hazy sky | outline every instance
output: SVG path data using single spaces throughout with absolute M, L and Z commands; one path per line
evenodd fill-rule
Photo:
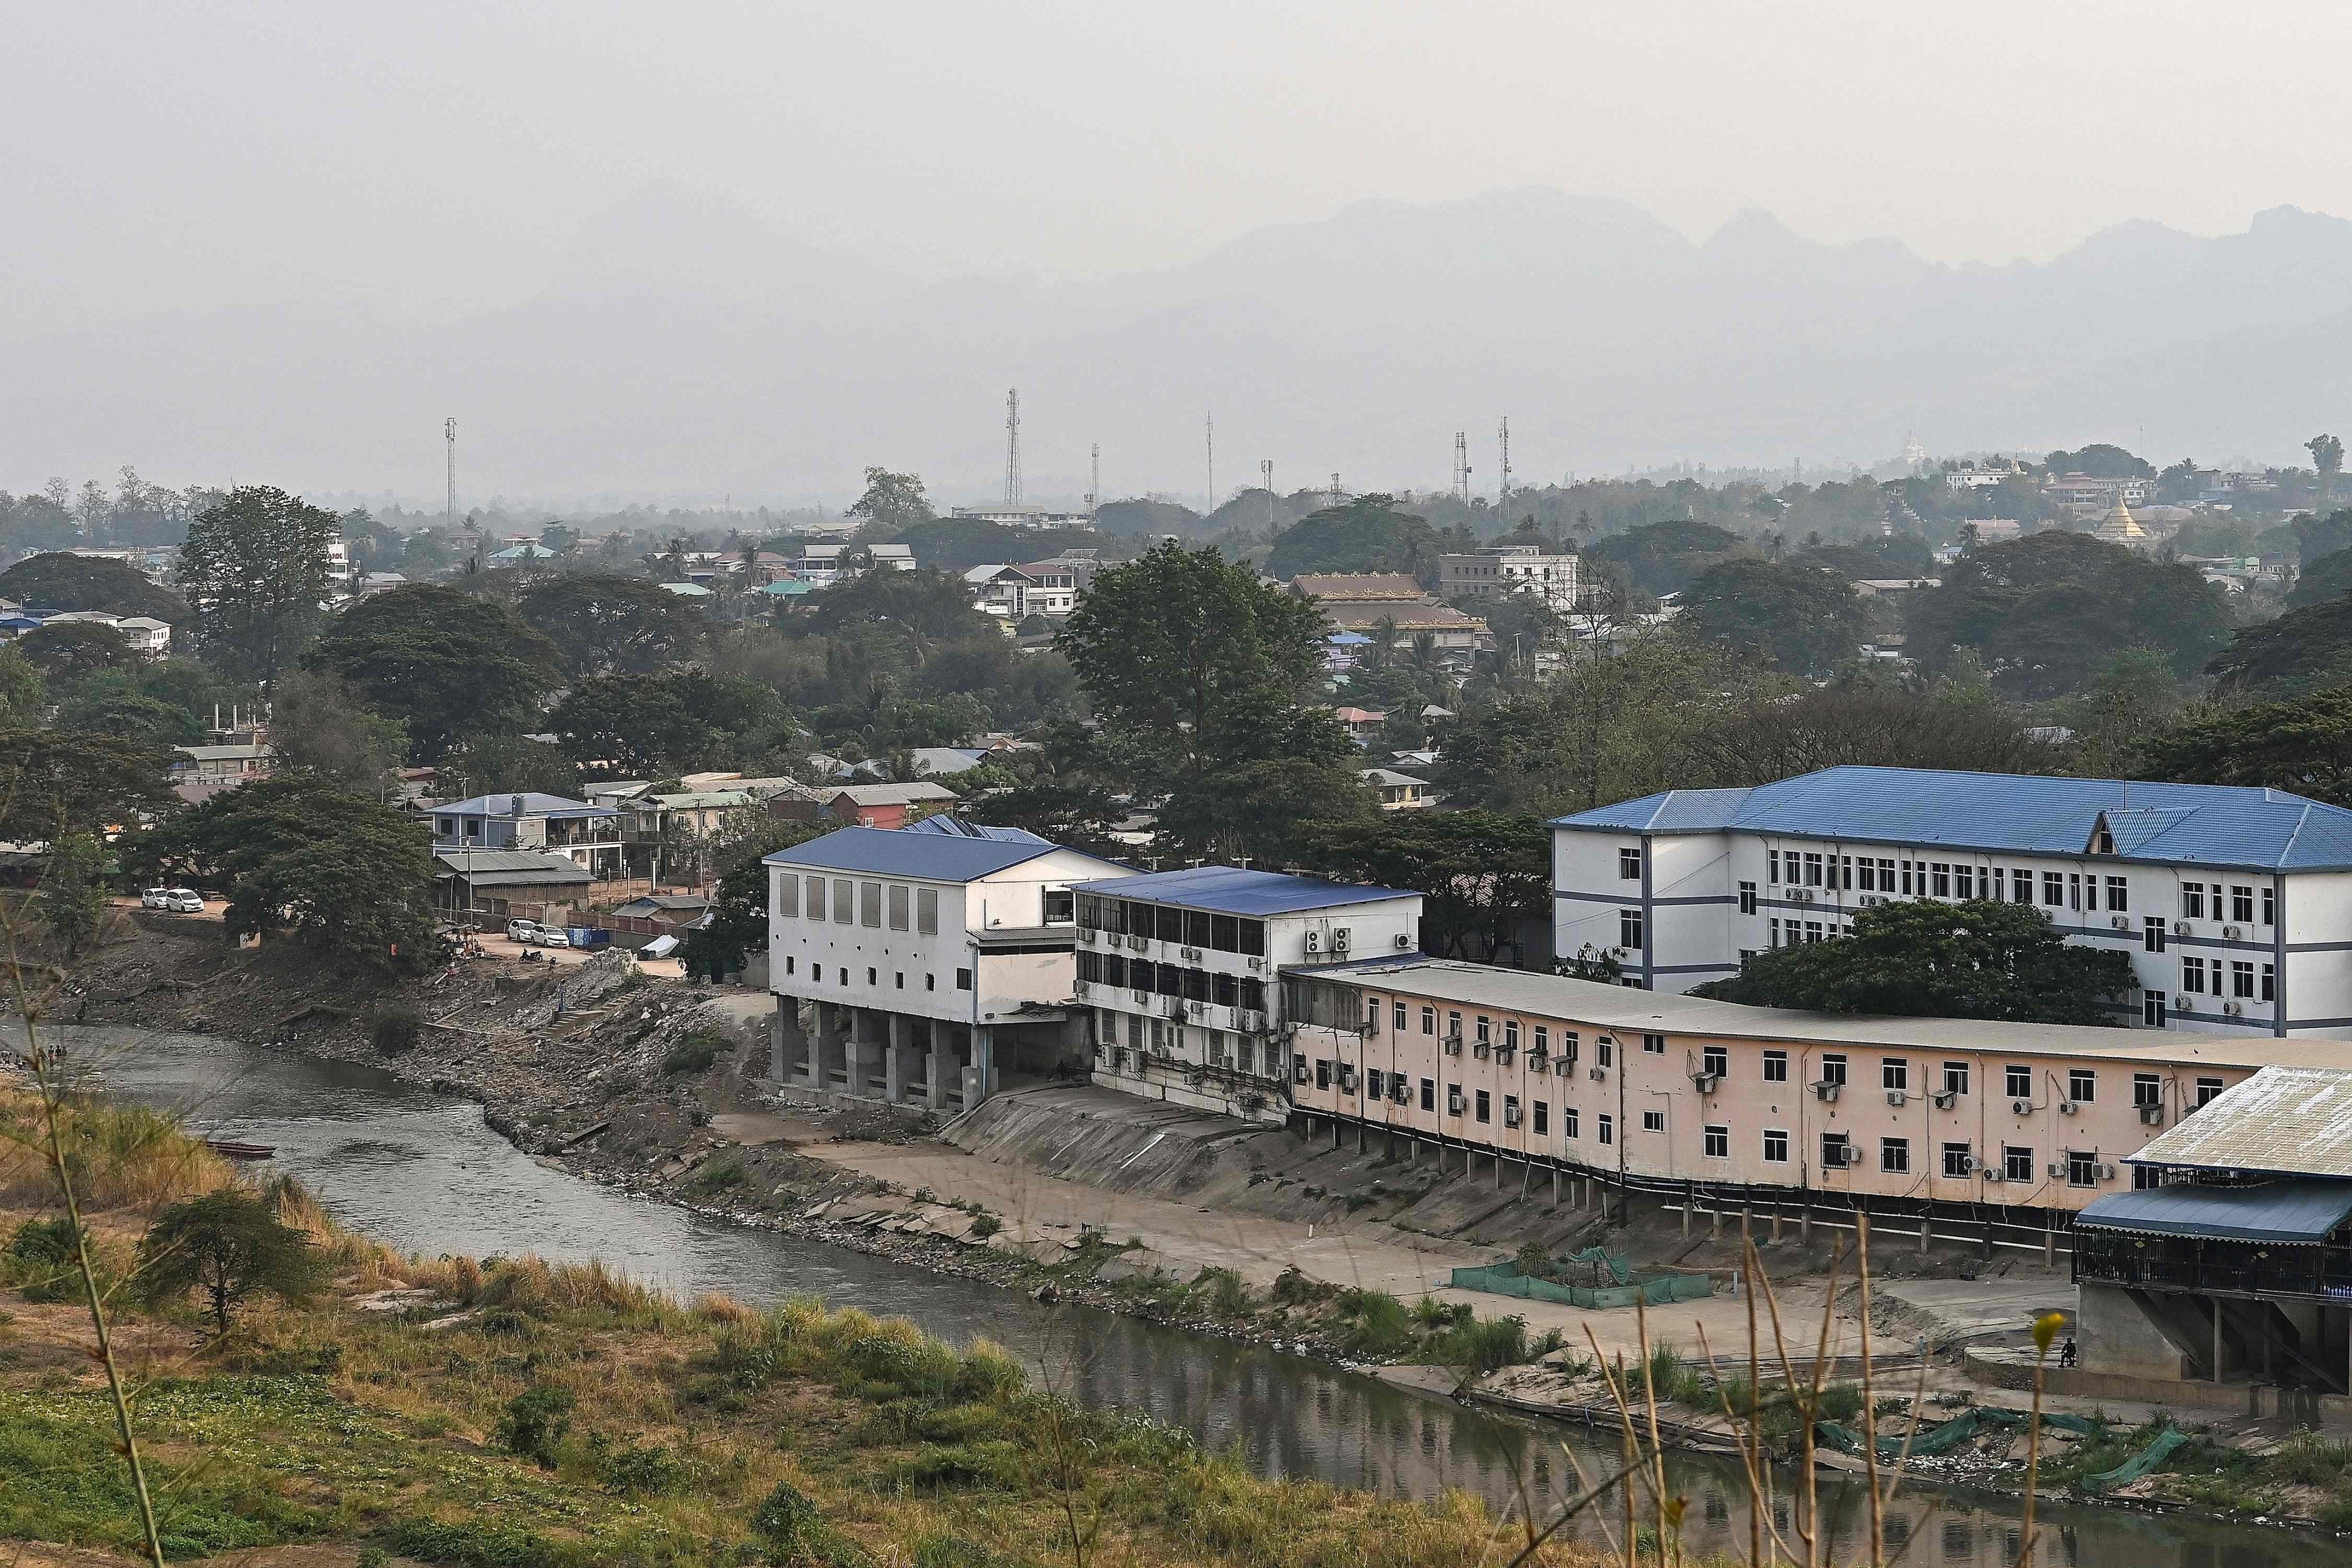
M 2338 77 L 2352 41 L 2352 9 L 2298 2 L 2238 8 L 2204 3 L 1886 5 L 1883 0 L 1649 0 L 1649 4 L 1081 3 L 537 4 L 34 1 L 10 10 L 0 132 L 0 342 L 93 331 L 127 368 L 76 347 L 102 388 L 141 382 L 142 317 L 267 310 L 324 323 L 303 342 L 362 341 L 526 301 L 544 291 L 583 225 L 656 184 L 710 192 L 789 236 L 926 279 L 978 271 L 1081 278 L 1181 265 L 1261 225 L 1322 218 L 1366 196 L 1435 201 L 1528 184 L 1630 200 L 1696 237 L 1753 206 L 1822 241 L 1889 235 L 1938 261 L 2048 258 L 2109 224 L 2143 217 L 2203 235 L 2233 231 L 2277 204 L 2352 216 Z M 90 396 L 0 458 L 0 482 L 163 455 L 149 430 Z M 238 417 L 222 410 L 226 437 L 186 424 L 172 463 L 247 469 L 305 449 L 353 490 L 432 479 L 431 441 L 385 473 L 287 427 L 277 449 L 235 450 Z M 398 416 L 430 434 L 444 398 Z M 845 451 L 812 485 L 856 472 Z M 749 482 L 698 459 L 711 486 Z M 1633 454 L 1562 450 L 1560 465 Z M 1012 367 L 973 367 L 992 385 Z
M 1324 214 L 1367 195 L 1436 199 L 1519 183 L 1628 197 L 1695 235 L 1753 205 L 1823 240 L 1886 233 L 1938 259 L 2046 257 L 2112 221 L 2142 216 L 2210 234 L 2278 202 L 2352 213 L 2336 69 L 2352 40 L 2352 9 L 2317 5 L 1738 3 L 1706 0 L 1626 5 L 1160 4 L 614 5 L 73 3 L 12 10 L 0 163 L 0 332 L 283 294 L 356 297 L 400 308 L 465 309 L 530 290 L 574 225 L 653 178 L 724 192 L 788 232 L 934 272 L 982 268 L 1082 274 L 1181 263 L 1258 224 Z

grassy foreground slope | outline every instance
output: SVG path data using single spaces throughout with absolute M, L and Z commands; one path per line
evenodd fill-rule
M 169 1556 L 184 1560 L 288 1542 L 335 1542 L 463 1568 L 761 1563 L 950 1565 L 1251 1563 L 1298 1568 L 1504 1563 L 1525 1542 L 1466 1498 L 1432 1509 L 1309 1483 L 1264 1483 L 1169 1429 L 1084 1409 L 1033 1384 L 1004 1352 L 982 1342 L 958 1351 L 905 1323 L 796 1300 L 765 1313 L 718 1297 L 683 1304 L 591 1266 L 551 1267 L 535 1259 L 405 1258 L 335 1228 L 298 1189 L 282 1184 L 268 1194 L 331 1263 L 331 1285 L 301 1304 L 255 1298 L 226 1337 L 206 1337 L 194 1300 L 134 1312 L 118 1294 L 119 1352 L 142 1384 L 136 1408 Z M 5 1318 L 0 1324 L 0 1539 L 103 1546 L 136 1556 L 135 1513 L 80 1304 L 29 1257 L 0 1252 Z M 237 1181 L 233 1173 L 147 1113 L 77 1101 L 68 1141 L 105 1270 L 121 1279 L 150 1218 L 170 1201 Z M 13 1144 L 0 1171 L 0 1237 L 57 1214 L 47 1173 Z M 1583 1552 L 1561 1546 L 1538 1562 L 1582 1562 Z M 27 1103 L 8 1100 L 0 1110 L 21 1129 Z

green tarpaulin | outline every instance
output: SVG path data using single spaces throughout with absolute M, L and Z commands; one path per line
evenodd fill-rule
M 1929 1457 L 1945 1455 L 1985 1429 L 2019 1427 L 2027 1422 L 2030 1414 L 1979 1405 L 1935 1426 L 1921 1430 L 1909 1446 L 1913 1456 Z M 1816 1440 L 1821 1445 L 1844 1452 L 1859 1454 L 1863 1446 L 1860 1436 L 1833 1421 L 1816 1422 Z M 2087 1436 L 2105 1435 L 2105 1425 L 2090 1417 L 2053 1413 L 2042 1415 L 2042 1424 Z M 1899 1435 L 1880 1436 L 1875 1447 L 1882 1458 L 1895 1459 L 1904 1453 L 1904 1438 Z
M 1703 1275 L 1668 1275 L 1602 1287 L 1570 1286 L 1525 1275 L 1508 1263 L 1484 1268 L 1455 1268 L 1451 1271 L 1449 1283 L 1454 1289 L 1475 1290 L 1596 1310 L 1630 1307 L 1638 1300 L 1653 1306 L 1706 1298 L 1712 1294 L 1711 1279 Z
M 2153 1471 L 2178 1448 L 2189 1440 L 2189 1434 L 2168 1425 L 2144 1450 L 2120 1466 L 2107 1471 L 2082 1477 L 2080 1484 L 2084 1489 L 2100 1491 L 2128 1484 Z

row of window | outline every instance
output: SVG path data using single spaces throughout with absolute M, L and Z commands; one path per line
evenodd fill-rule
M 931 888 L 914 888 L 905 884 L 784 873 L 778 876 L 775 913 L 782 918 L 805 918 L 811 921 L 861 926 L 901 931 L 909 930 L 910 904 L 914 932 L 932 936 L 939 931 L 939 890 Z
M 2096 911 L 2118 912 L 2130 909 L 2127 877 L 2000 867 L 1981 868 L 1967 862 L 1920 861 L 1771 848 L 1767 851 L 1767 883 L 1885 894 L 2032 903 L 2038 888 L 2041 903 L 2048 907 Z M 2275 924 L 2275 889 L 2269 885 L 2184 882 L 2179 885 L 2180 919 L 2196 920 L 2224 920 L 2245 925 L 2270 925 Z M 1641 874 L 1638 851 L 1620 849 L 1621 879 L 1636 880 Z M 1754 883 L 1740 883 L 1740 911 L 1756 913 L 1757 894 Z
M 972 970 L 961 967 L 955 970 L 955 990 L 969 991 L 972 989 Z M 808 979 L 819 984 L 825 983 L 826 966 L 821 963 L 812 963 Z M 865 984 L 868 987 L 881 987 L 880 972 L 877 966 L 867 966 L 865 971 Z M 898 991 L 907 990 L 907 973 L 893 971 L 893 983 L 890 988 Z M 795 977 L 797 955 L 787 954 L 784 959 L 783 974 Z M 838 984 L 845 986 L 850 985 L 852 971 L 847 966 L 836 966 Z M 936 974 L 926 973 L 921 975 L 923 991 L 936 992 Z
M 1076 921 L 1081 928 L 1137 936 L 1207 950 L 1263 957 L 1265 953 L 1265 924 L 1262 921 L 1092 894 L 1077 895 L 1075 906 Z
M 1080 981 L 1226 1006 L 1263 1012 L 1267 1003 L 1264 981 L 1178 965 L 1082 949 L 1076 952 L 1076 975 Z
M 1186 1026 L 1173 1020 L 1099 1010 L 1097 1039 L 1108 1050 L 1115 1070 L 1125 1070 L 1130 1052 L 1139 1072 L 1151 1057 L 1169 1059 L 1187 1052 Z M 1277 1077 L 1283 1074 L 1285 1052 L 1281 1044 L 1269 1038 L 1261 1045 L 1254 1037 L 1196 1027 L 1192 1031 L 1202 1038 L 1203 1058 L 1210 1065 L 1258 1076 Z
M 2273 963 L 2227 960 L 2228 996 L 2270 1002 L 2275 1000 L 2275 969 Z M 2225 961 L 2184 954 L 2181 960 L 2181 990 L 2189 994 L 2224 995 Z

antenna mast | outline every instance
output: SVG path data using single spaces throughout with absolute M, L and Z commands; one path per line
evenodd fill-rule
M 1275 521 L 1275 499 L 1273 472 L 1274 467 L 1272 459 L 1262 459 L 1260 465 L 1264 488 L 1266 492 L 1266 526 L 1270 535 L 1273 530 Z
M 456 484 L 457 442 L 457 421 L 453 416 L 445 420 L 445 435 L 446 445 L 446 490 L 445 505 L 445 523 L 454 523 Z
M 1498 510 L 1507 504 L 1510 489 L 1509 431 L 1507 416 L 1503 416 L 1498 426 L 1498 437 L 1500 469 L 1498 480 L 1497 505 Z
M 1019 448 L 1019 427 L 1018 394 L 1016 388 L 1008 390 L 1006 400 L 1006 419 L 1007 447 L 1004 502 L 1008 506 L 1017 505 L 1021 500 L 1022 484 Z
M 1342 503 L 1343 496 L 1339 473 L 1336 470 L 1330 475 L 1329 492 L 1329 503 L 1336 508 Z
M 1453 489 L 1466 509 L 1470 500 L 1469 487 L 1471 468 L 1466 453 L 1466 432 L 1457 431 L 1454 438 L 1454 474 Z
M 1093 443 L 1090 449 L 1090 487 L 1087 499 L 1090 515 L 1098 510 L 1100 490 L 1099 484 L 1099 443 Z

